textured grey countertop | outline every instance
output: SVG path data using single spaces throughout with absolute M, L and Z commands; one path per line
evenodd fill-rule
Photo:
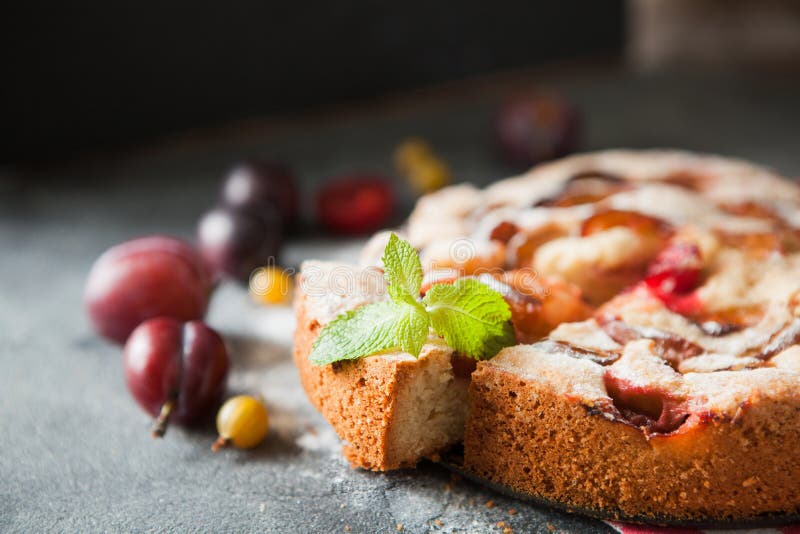
M 232 348 L 233 368 L 229 390 L 264 394 L 272 416 L 272 432 L 264 444 L 251 452 L 228 450 L 212 456 L 209 448 L 215 436 L 212 423 L 193 431 L 174 427 L 161 442 L 150 439 L 147 418 L 130 399 L 122 380 L 120 349 L 94 336 L 83 313 L 81 294 L 87 270 L 97 255 L 112 244 L 137 235 L 159 232 L 191 237 L 197 216 L 214 201 L 217 179 L 231 162 L 250 155 L 278 155 L 290 162 L 309 185 L 335 172 L 356 168 L 389 168 L 391 148 L 410 133 L 426 136 L 451 163 L 459 179 L 483 183 L 507 173 L 490 158 L 486 128 L 497 89 L 471 83 L 361 111 L 262 127 L 232 128 L 216 134 L 169 141 L 131 153 L 74 164 L 34 176 L 5 171 L 0 176 L 0 473 L 0 531 L 200 531 L 346 532 L 395 532 L 399 525 L 408 532 L 502 532 L 501 520 L 515 531 L 609 532 L 604 523 L 533 506 L 498 495 L 464 480 L 452 481 L 449 471 L 426 462 L 419 469 L 380 474 L 353 470 L 342 460 L 336 435 L 305 399 L 289 355 L 293 321 L 288 308 L 260 308 L 250 303 L 244 290 L 232 284 L 223 285 L 213 299 L 208 321 L 225 334 Z M 541 78 L 544 83 L 560 86 L 587 110 L 587 149 L 620 146 L 676 146 L 751 158 L 795 176 L 800 174 L 800 152 L 797 148 L 800 82 L 775 77 L 753 81 L 719 78 L 630 78 L 598 73 Z M 351 258 L 359 243 L 304 239 L 288 243 L 284 262 L 292 265 L 309 256 Z M 69 187 L 57 178 L 72 178 Z

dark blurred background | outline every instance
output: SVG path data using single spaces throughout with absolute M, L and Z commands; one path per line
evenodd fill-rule
M 268 2 L 246 1 L 206 4 L 188 1 L 116 3 L 93 0 L 74 3 L 51 2 L 46 7 L 21 1 L 5 7 L 0 20 L 3 43 L 3 128 L 8 138 L 0 146 L 0 161 L 29 163 L 61 158 L 81 152 L 122 146 L 161 134 L 228 122 L 237 119 L 312 110 L 334 103 L 354 101 L 455 79 L 578 57 L 621 57 L 625 32 L 625 11 L 623 1 L 587 2 L 466 1 L 458 2 L 378 2 L 351 0 L 336 2 Z
M 385 95 L 401 94 L 411 89 L 499 73 L 518 72 L 544 65 L 577 65 L 573 71 L 604 65 L 619 66 L 633 72 L 661 72 L 665 70 L 724 71 L 749 76 L 763 68 L 795 76 L 800 65 L 800 4 L 787 0 L 634 0 L 535 2 L 513 0 L 490 3 L 472 0 L 453 3 L 412 0 L 400 3 L 360 1 L 297 3 L 242 1 L 211 7 L 194 2 L 109 3 L 91 0 L 74 3 L 15 3 L 5 6 L 0 17 L 3 63 L 0 106 L 5 140 L 0 145 L 0 164 L 39 165 L 131 146 L 194 128 L 208 128 L 263 117 L 290 117 L 340 105 L 360 105 Z

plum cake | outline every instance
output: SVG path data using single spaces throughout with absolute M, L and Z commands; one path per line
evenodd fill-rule
M 294 355 L 306 393 L 344 441 L 344 453 L 353 465 L 378 471 L 413 466 L 422 458 L 434 458 L 453 444 L 463 443 L 463 468 L 475 476 L 516 492 L 608 517 L 677 521 L 745 520 L 800 510 L 800 187 L 766 169 L 738 160 L 674 151 L 611 151 L 572 156 L 480 189 L 467 185 L 452 186 L 422 197 L 399 233 L 419 252 L 424 275 L 420 295 L 436 285 L 473 277 L 501 294 L 507 303 L 517 343 L 480 362 L 460 354 L 432 330 L 417 358 L 398 350 L 327 365 L 314 365 L 307 359 L 319 330 L 343 312 L 388 299 L 380 258 L 389 233 L 378 233 L 366 245 L 356 266 L 309 261 L 303 265 L 295 302 L 298 321 Z

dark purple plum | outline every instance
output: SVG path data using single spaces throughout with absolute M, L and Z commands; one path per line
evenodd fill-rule
M 250 161 L 234 167 L 228 174 L 223 185 L 221 195 L 224 204 L 234 208 L 259 213 L 263 210 L 270 210 L 277 209 L 280 213 L 285 229 L 297 219 L 299 199 L 296 178 L 289 168 L 276 162 L 266 161 Z
M 201 321 L 184 322 L 170 318 L 162 317 L 148 320 L 137 327 L 130 336 L 124 348 L 124 370 L 126 383 L 132 395 L 141 407 L 156 419 L 153 428 L 153 436 L 162 437 L 169 422 L 189 424 L 208 414 L 218 406 L 224 393 L 229 363 L 226 347 L 220 335 Z
M 222 206 L 207 212 L 198 223 L 198 246 L 203 257 L 207 263 L 216 273 L 229 276 L 246 283 L 254 269 L 276 261 L 280 249 L 282 225 L 280 215 L 274 208 L 261 210 L 257 213 L 243 209 L 238 209 Z
M 562 96 L 556 93 L 536 93 L 531 95 L 510 99 L 502 105 L 496 114 L 494 128 L 497 147 L 501 155 L 508 164 L 517 168 L 526 168 L 538 163 L 567 155 L 577 149 L 581 133 L 581 122 L 580 115 L 576 108 Z
M 84 298 L 89 317 L 98 333 L 119 343 L 124 343 L 130 333 L 144 320 L 160 316 L 166 316 L 185 321 L 202 318 L 205 314 L 213 284 L 211 274 L 199 253 L 188 243 L 171 237 L 161 236 L 151 236 L 132 240 L 112 247 L 96 260 L 89 274 L 85 288 Z

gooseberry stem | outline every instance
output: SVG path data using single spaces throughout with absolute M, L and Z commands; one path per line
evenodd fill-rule
M 151 431 L 152 438 L 162 438 L 166 432 L 170 417 L 176 405 L 176 400 L 169 400 L 163 405 L 159 414 L 152 426 Z
M 213 444 L 211 448 L 212 452 L 218 452 L 219 450 L 228 446 L 231 440 L 220 435 L 217 440 Z

